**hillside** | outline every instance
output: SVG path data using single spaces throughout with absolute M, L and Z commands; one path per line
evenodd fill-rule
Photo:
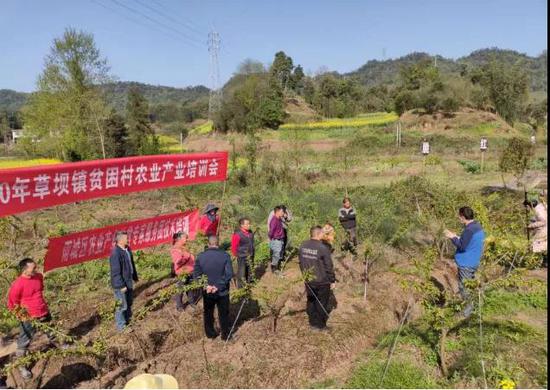
M 103 87 L 110 103 L 117 111 L 122 112 L 125 110 L 129 88 L 137 87 L 149 102 L 152 106 L 160 104 L 181 104 L 200 100 L 208 97 L 209 89 L 201 85 L 183 88 L 179 88 L 164 86 L 158 86 L 135 82 L 117 82 L 107 84 Z M 26 102 L 30 94 L 6 89 L 0 90 L 0 111 L 6 111 L 10 112 L 19 111 Z
M 534 92 L 540 91 L 547 92 L 547 55 L 546 51 L 536 57 L 531 57 L 513 50 L 504 50 L 496 48 L 489 48 L 474 51 L 468 55 L 455 60 L 436 55 L 437 59 L 437 66 L 443 74 L 458 74 L 461 70 L 463 64 L 469 67 L 476 67 L 488 62 L 493 58 L 500 62 L 512 65 L 518 64 L 525 68 L 529 74 L 531 82 L 531 91 Z M 380 84 L 393 84 L 397 79 L 401 68 L 424 60 L 434 61 L 434 56 L 426 53 L 413 53 L 396 59 L 391 59 L 383 61 L 375 60 L 369 61 L 358 69 L 343 75 L 357 78 L 364 84 L 368 86 L 372 86 Z

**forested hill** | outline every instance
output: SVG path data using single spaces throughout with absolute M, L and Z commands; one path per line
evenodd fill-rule
M 131 87 L 137 87 L 148 101 L 150 105 L 155 106 L 161 104 L 177 104 L 179 105 L 200 100 L 208 97 L 209 89 L 203 85 L 183 88 L 179 88 L 164 86 L 158 86 L 135 82 L 117 82 L 104 85 L 104 88 L 109 102 L 118 112 L 123 112 L 125 109 L 128 93 Z M 27 101 L 29 94 L 6 89 L 0 89 L 0 111 L 14 112 L 19 110 Z
M 358 69 L 352 72 L 345 74 L 345 76 L 356 76 L 364 85 L 371 86 L 382 84 L 393 84 L 398 80 L 399 72 L 403 67 L 426 60 L 437 61 L 437 66 L 442 74 L 451 73 L 458 74 L 465 68 L 473 68 L 488 62 L 493 59 L 508 65 L 519 65 L 528 72 L 530 79 L 531 87 L 531 91 L 536 92 L 547 92 L 547 54 L 546 50 L 537 57 L 531 57 L 513 50 L 505 50 L 494 48 L 476 50 L 469 55 L 459 58 L 456 60 L 445 58 L 439 55 L 433 56 L 426 53 L 412 53 L 396 59 L 391 59 L 383 61 L 375 60 L 369 61 Z

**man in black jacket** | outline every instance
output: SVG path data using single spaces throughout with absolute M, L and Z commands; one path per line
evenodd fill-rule
M 230 329 L 229 310 L 230 303 L 229 294 L 230 282 L 233 276 L 232 264 L 229 254 L 219 248 L 219 240 L 217 236 L 208 236 L 208 249 L 198 255 L 194 268 L 194 279 L 198 280 L 202 275 L 206 275 L 208 280 L 207 286 L 203 292 L 204 322 L 205 333 L 207 337 L 212 339 L 219 336 L 214 327 L 214 310 L 217 306 L 221 329 L 221 338 L 226 341 L 229 336 Z
M 111 253 L 109 261 L 110 263 L 110 269 L 111 283 L 117 303 L 117 307 L 115 313 L 115 320 L 118 331 L 122 331 L 127 326 L 131 318 L 132 311 L 131 311 L 133 300 L 133 283 L 138 281 L 138 277 L 131 250 L 128 246 L 128 236 L 126 232 L 121 231 L 116 233 L 115 239 L 116 243 Z
M 343 200 L 343 207 L 339 211 L 339 220 L 342 226 L 346 232 L 348 241 L 346 247 L 347 245 L 353 254 L 357 245 L 356 224 L 356 214 L 354 209 L 349 198 L 345 197 Z
M 335 287 L 335 275 L 330 250 L 322 242 L 323 232 L 321 226 L 316 226 L 310 229 L 310 240 L 305 241 L 301 246 L 299 250 L 299 262 L 302 273 L 307 273 L 311 276 L 310 280 L 305 283 L 307 298 L 307 306 L 306 311 L 308 315 L 310 325 L 313 329 L 320 330 L 326 329 L 326 323 L 328 319 L 328 306 L 330 294 L 330 290 Z

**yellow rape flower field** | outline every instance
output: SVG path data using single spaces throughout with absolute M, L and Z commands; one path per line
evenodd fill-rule
M 398 115 L 392 112 L 393 113 L 378 113 L 355 117 L 353 118 L 335 119 L 331 119 L 315 122 L 304 123 L 300 124 L 292 123 L 283 124 L 280 128 L 285 130 L 304 129 L 309 129 L 313 130 L 320 129 L 341 128 L 360 127 L 389 124 L 399 119 Z
M 18 168 L 36 166 L 41 165 L 45 165 L 61 163 L 61 161 L 56 159 L 51 159 L 42 158 L 38 159 L 25 160 L 11 159 L 13 160 L 5 159 L 0 159 L 0 169 Z

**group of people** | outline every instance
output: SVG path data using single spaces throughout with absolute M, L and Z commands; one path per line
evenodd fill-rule
M 183 293 L 177 293 L 174 298 L 177 310 L 185 310 L 188 305 L 193 311 L 201 297 L 203 301 L 204 332 L 208 338 L 215 338 L 219 335 L 214 325 L 214 312 L 216 307 L 219 315 L 221 339 L 228 340 L 231 336 L 231 326 L 229 314 L 229 293 L 231 281 L 236 277 L 237 288 L 241 288 L 251 281 L 251 276 L 254 271 L 255 237 L 249 218 L 241 218 L 231 240 L 231 252 L 237 263 L 237 271 L 234 275 L 231 255 L 220 246 L 218 232 L 220 221 L 219 208 L 210 203 L 206 208 L 199 224 L 200 230 L 207 238 L 207 248 L 196 257 L 187 249 L 188 234 L 181 232 L 174 233 L 170 251 L 173 275 L 178 276 L 177 287 L 183 287 L 204 277 L 208 280 L 206 287 L 201 289 L 187 288 L 187 301 L 183 303 Z M 332 258 L 335 230 L 333 225 L 328 223 L 323 226 L 317 225 L 310 228 L 310 238 L 301 244 L 298 250 L 299 267 L 304 275 L 307 300 L 306 310 L 311 328 L 317 331 L 326 330 L 330 311 L 329 302 L 331 290 L 335 287 L 336 279 Z M 16 357 L 24 356 L 36 331 L 33 322 L 48 323 L 52 319 L 43 295 L 44 287 L 43 275 L 37 272 L 37 263 L 28 257 L 19 262 L 20 276 L 12 283 L 8 296 L 8 309 L 13 311 L 20 320 L 20 334 L 17 340 Z M 456 248 L 455 259 L 458 270 L 459 291 L 465 302 L 464 315 L 469 316 L 473 309 L 464 281 L 474 278 L 482 257 L 485 234 L 481 225 L 475 218 L 473 209 L 465 205 L 458 210 L 458 217 L 464 228 L 460 236 L 448 230 L 444 232 Z M 111 284 L 117 304 L 115 315 L 116 328 L 122 332 L 131 322 L 134 284 L 138 281 L 138 274 L 126 232 L 116 232 L 114 248 L 109 259 Z M 270 270 L 275 274 L 280 274 L 289 240 L 288 233 L 292 215 L 287 207 L 282 205 L 274 207 L 267 220 L 269 243 L 271 254 Z M 535 219 L 528 227 L 535 232 L 533 251 L 542 254 L 546 264 L 546 204 L 542 198 L 538 201 L 525 202 L 525 206 L 534 209 Z M 339 221 L 346 232 L 350 248 L 354 251 L 357 245 L 356 214 L 347 196 L 338 214 Z M 51 343 L 57 347 L 66 348 L 66 344 L 56 342 L 54 334 L 46 332 Z M 26 366 L 19 366 L 22 378 L 29 379 L 32 375 Z

